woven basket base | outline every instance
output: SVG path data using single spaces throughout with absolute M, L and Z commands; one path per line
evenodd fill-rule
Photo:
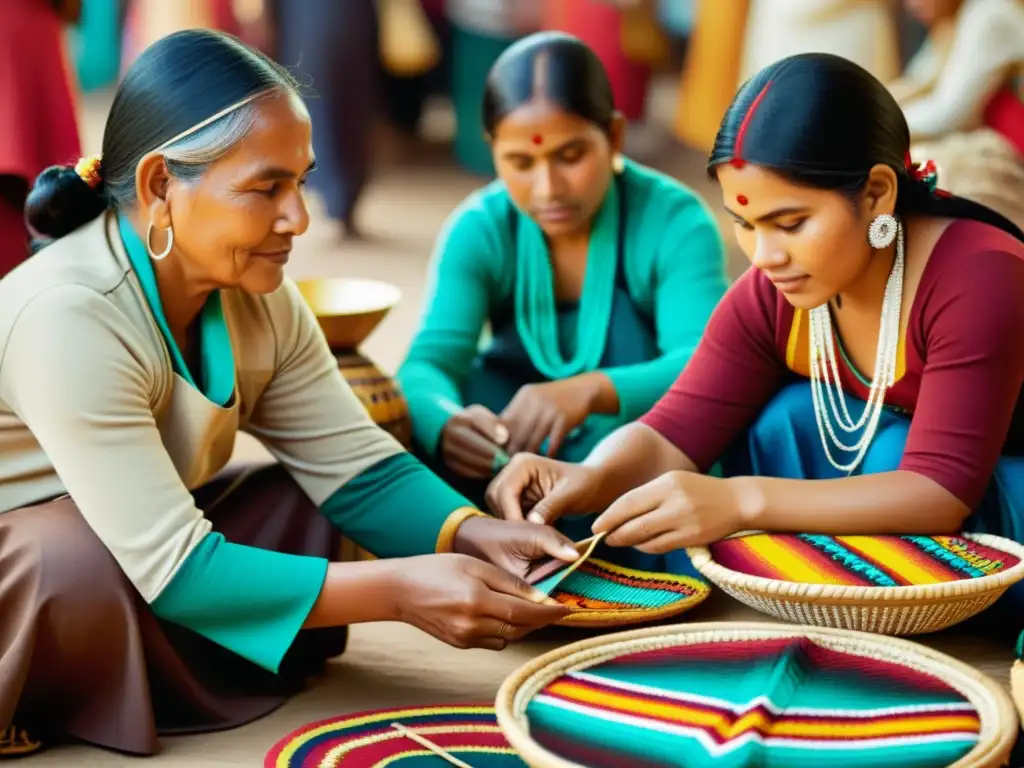
M 791 637 L 806 637 L 825 646 L 890 663 L 895 663 L 939 678 L 959 692 L 971 703 L 981 720 L 982 729 L 979 742 L 970 752 L 955 762 L 951 768 L 1003 768 L 1006 764 L 1018 733 L 1020 720 L 1010 697 L 994 680 L 954 658 L 909 641 L 830 628 L 801 628 L 790 625 L 752 622 L 712 622 L 641 629 L 586 639 L 549 652 L 528 662 L 506 679 L 496 697 L 497 718 L 509 741 L 532 768 L 584 768 L 549 751 L 532 738 L 525 714 L 529 701 L 550 683 L 570 671 L 579 671 L 627 654 L 709 642 Z
M 885 635 L 906 636 L 937 632 L 963 622 L 991 606 L 1006 590 L 983 593 L 964 599 L 942 603 L 924 603 L 911 606 L 878 602 L 845 605 L 808 602 L 796 602 L 790 599 L 777 599 L 718 583 L 722 591 L 753 609 L 780 619 L 800 624 L 868 632 Z

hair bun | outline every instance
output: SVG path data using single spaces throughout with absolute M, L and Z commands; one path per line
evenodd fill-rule
M 73 164 L 47 167 L 37 178 L 27 197 L 25 209 L 28 226 L 36 233 L 50 239 L 59 238 L 77 229 L 95 218 L 107 208 L 108 202 L 102 182 L 91 186 L 79 174 Z

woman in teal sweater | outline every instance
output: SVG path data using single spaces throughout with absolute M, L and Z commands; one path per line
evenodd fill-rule
M 622 157 L 625 121 L 614 109 L 611 88 L 599 59 L 580 40 L 560 33 L 539 33 L 517 42 L 498 59 L 488 77 L 482 111 L 499 179 L 472 194 L 448 219 L 432 260 L 423 318 L 398 378 L 410 405 L 416 450 L 440 474 L 471 497 L 481 501 L 488 479 L 516 452 L 540 452 L 570 461 L 581 460 L 606 433 L 642 415 L 666 391 L 695 350 L 710 314 L 727 288 L 723 242 L 711 213 L 697 195 L 678 182 Z

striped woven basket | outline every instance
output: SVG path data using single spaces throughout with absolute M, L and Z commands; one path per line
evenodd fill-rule
M 699 579 L 682 575 L 641 571 L 626 568 L 598 559 L 590 558 L 581 564 L 548 593 L 556 600 L 572 607 L 573 611 L 557 623 L 561 625 L 597 628 L 618 627 L 658 621 L 677 616 L 697 606 L 707 598 L 711 591 L 708 584 Z
M 695 568 L 724 592 L 752 608 L 781 619 L 809 625 L 857 630 L 890 635 L 912 635 L 933 632 L 958 624 L 990 607 L 1012 584 L 1024 578 L 1024 546 L 1004 538 L 986 534 L 963 533 L 956 536 L 821 536 L 768 534 L 747 531 L 710 546 L 687 549 Z
M 505 680 L 496 696 L 496 717 L 509 743 L 531 768 L 600 768 L 629 765 L 672 765 L 684 768 L 724 765 L 784 765 L 788 768 L 864 768 L 868 766 L 995 768 L 1006 764 L 1020 725 L 1010 697 L 992 679 L 948 656 L 906 640 L 830 628 L 740 622 L 696 624 L 646 628 L 582 640 L 531 660 Z

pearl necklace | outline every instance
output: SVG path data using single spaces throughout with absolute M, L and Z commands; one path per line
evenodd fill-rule
M 850 473 L 860 464 L 875 434 L 883 409 L 887 389 L 894 384 L 897 354 L 905 259 L 903 226 L 897 222 L 897 241 L 896 256 L 886 286 L 883 301 L 874 373 L 866 406 L 856 423 L 850 415 L 842 387 L 836 355 L 831 314 L 828 303 L 810 310 L 810 360 L 812 400 L 819 433 L 828 461 L 839 471 Z M 851 445 L 844 443 L 837 435 L 832 423 L 833 418 L 843 432 L 850 433 L 863 430 L 859 438 Z M 834 458 L 829 442 L 842 451 L 856 452 L 855 459 L 843 465 Z

